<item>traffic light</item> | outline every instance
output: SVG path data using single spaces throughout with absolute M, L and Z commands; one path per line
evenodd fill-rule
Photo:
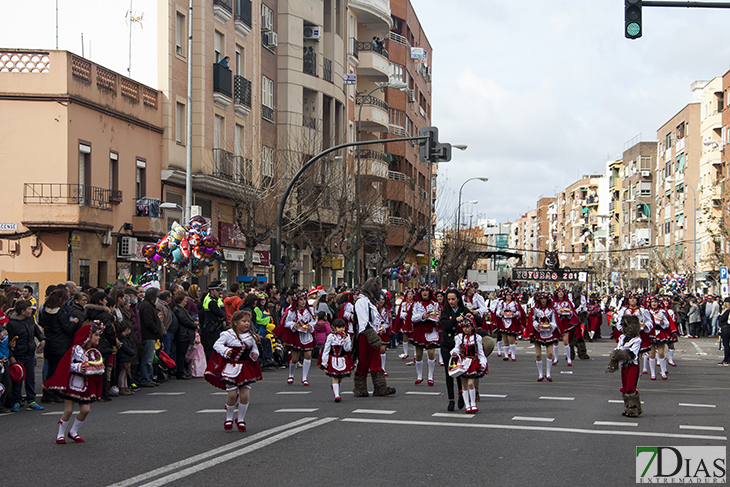
M 625 37 L 629 39 L 636 39 L 642 36 L 643 31 L 642 26 L 642 0 L 625 0 Z
M 436 258 L 437 257 L 432 257 L 431 260 L 431 268 L 434 269 L 438 266 L 438 262 Z
M 420 161 L 432 163 L 437 162 L 447 162 L 451 160 L 451 143 L 438 143 L 438 129 L 435 127 L 422 127 L 418 134 L 422 136 L 426 135 L 430 138 L 419 141 L 419 151 Z

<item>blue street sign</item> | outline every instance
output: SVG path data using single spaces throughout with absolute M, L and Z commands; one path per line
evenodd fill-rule
M 722 267 L 720 267 L 720 279 L 728 279 L 728 267 L 724 266 Z

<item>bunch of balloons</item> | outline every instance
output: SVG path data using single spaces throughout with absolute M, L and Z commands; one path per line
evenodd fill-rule
M 664 292 L 668 294 L 671 293 L 682 293 L 686 288 L 687 283 L 686 278 L 676 273 L 670 275 L 666 275 L 662 281 L 661 286 Z
M 207 269 L 210 273 L 214 268 L 213 262 L 222 257 L 222 249 L 217 238 L 212 233 L 211 228 L 203 216 L 193 216 L 186 227 L 176 221 L 172 223 L 170 231 L 155 244 L 146 244 L 142 250 L 150 271 L 155 272 L 161 269 L 168 269 L 176 272 L 176 281 L 184 280 L 192 275 L 201 276 Z
M 415 279 L 419 274 L 418 265 L 414 263 L 410 264 L 405 263 L 395 267 L 388 268 L 384 271 L 384 275 L 389 279 L 394 280 L 398 280 L 399 283 L 403 283 L 409 280 Z

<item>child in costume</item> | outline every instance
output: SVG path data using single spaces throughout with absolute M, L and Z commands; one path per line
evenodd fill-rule
M 612 373 L 620 368 L 622 385 L 621 390 L 625 407 L 622 415 L 630 417 L 638 417 L 642 412 L 640 396 L 637 388 L 639 377 L 639 358 L 642 340 L 640 336 L 640 323 L 638 317 L 631 315 L 627 315 L 622 318 L 622 334 L 619 338 L 617 348 L 611 353 L 609 365 L 605 368 L 606 373 Z
M 381 366 L 386 377 L 389 376 L 385 368 L 386 360 L 386 349 L 390 339 L 390 332 L 392 321 L 391 313 L 386 304 L 386 296 L 383 292 L 377 304 L 377 308 L 381 318 L 381 328 L 375 331 L 379 334 L 382 343 L 380 349 Z
M 207 365 L 205 354 L 198 331 L 196 331 L 194 340 L 187 352 L 185 358 L 190 363 L 191 377 L 204 377 L 205 372 Z
M 547 381 L 552 382 L 551 371 L 553 363 L 553 353 L 554 345 L 558 343 L 563 334 L 558 326 L 556 317 L 557 313 L 551 302 L 550 294 L 542 292 L 536 294 L 536 301 L 535 306 L 531 309 L 528 322 L 529 337 L 535 348 L 535 361 L 538 371 L 538 376 L 537 381 L 541 383 L 544 377 Z M 543 376 L 542 359 L 542 346 L 545 346 L 547 354 L 546 367 L 546 372 Z
M 320 367 L 325 371 L 328 376 L 332 377 L 332 389 L 335 402 L 341 402 L 340 391 L 341 382 L 343 377 L 349 377 L 353 368 L 353 362 L 351 356 L 352 344 L 350 336 L 346 331 L 347 322 L 339 318 L 334 321 L 332 326 L 333 330 L 327 337 L 320 356 Z
M 66 430 L 74 409 L 73 403 L 78 402 L 80 411 L 67 436 L 77 443 L 83 443 L 84 439 L 78 435 L 78 431 L 90 412 L 90 403 L 100 398 L 102 393 L 102 376 L 105 370 L 102 355 L 97 349 L 104 326 L 100 321 L 87 322 L 76 331 L 72 347 L 65 354 L 60 361 L 53 376 L 44 383 L 44 388 L 57 391 L 64 399 L 64 411 L 60 420 L 56 440 L 56 444 L 66 444 Z
M 461 323 L 462 332 L 455 337 L 455 345 L 450 354 L 455 357 L 460 357 L 465 370 L 461 377 L 461 381 L 463 389 L 462 394 L 465 406 L 465 414 L 474 413 L 478 412 L 478 408 L 476 404 L 476 381 L 487 373 L 488 369 L 487 358 L 484 351 L 482 337 L 475 332 L 476 323 L 471 315 L 467 315 Z
M 233 424 L 233 414 L 238 398 L 238 415 L 236 421 L 236 426 L 241 433 L 246 431 L 245 416 L 248 408 L 250 392 L 250 384 L 262 379 L 261 369 L 258 361 L 259 353 L 254 336 L 250 331 L 252 315 L 249 310 L 239 310 L 234 313 L 231 322 L 231 328 L 223 331 L 213 346 L 213 351 L 205 373 L 206 380 L 214 386 L 225 390 L 227 394 L 225 405 L 226 413 L 226 419 L 224 423 L 224 431 L 232 430 Z

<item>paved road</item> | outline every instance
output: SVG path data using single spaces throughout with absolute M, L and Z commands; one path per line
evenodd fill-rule
M 0 458 L 3 485 L 147 486 L 156 485 L 290 485 L 311 483 L 365 485 L 574 485 L 612 486 L 634 484 L 635 446 L 727 446 L 730 368 L 718 366 L 717 342 L 711 339 L 681 340 L 668 381 L 649 381 L 645 375 L 639 383 L 645 411 L 640 418 L 623 418 L 619 376 L 603 374 L 613 342 L 605 339 L 587 345 L 592 359 L 566 367 L 563 354 L 553 373 L 554 383 L 536 382 L 533 348 L 526 342 L 518 342 L 518 361 L 506 363 L 492 354 L 489 374 L 482 382 L 479 414 L 447 413 L 442 367 L 436 370 L 436 386 L 414 385 L 415 369 L 397 358 L 398 350 L 388 351 L 389 384 L 398 388 L 396 396 L 384 398 L 356 398 L 346 392 L 340 405 L 333 402 L 327 377 L 319 370 L 312 370 L 309 389 L 298 384 L 287 386 L 285 369 L 269 371 L 254 387 L 247 419 L 248 433 L 223 431 L 223 396 L 203 380 L 169 382 L 105 404 L 96 403 L 81 433 L 87 443 L 56 445 L 53 440 L 61 408 L 56 404 L 42 413 L 23 411 L 0 416 L 0 432 L 6 447 Z M 351 391 L 351 380 L 342 390 Z

